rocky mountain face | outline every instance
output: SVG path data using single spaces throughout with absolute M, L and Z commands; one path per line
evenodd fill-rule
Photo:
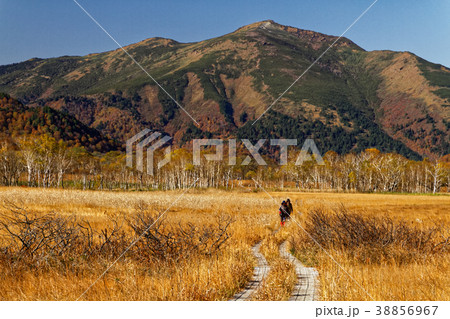
M 123 142 L 145 127 L 169 133 L 177 145 L 184 145 L 193 138 L 208 137 L 269 138 L 314 138 L 321 152 L 333 150 L 339 153 L 355 152 L 371 147 L 390 152 L 394 151 L 413 159 L 424 157 L 436 158 L 449 153 L 450 111 L 450 68 L 430 63 L 408 52 L 377 51 L 367 52 L 348 39 L 342 38 L 253 126 L 253 120 L 259 117 L 276 98 L 289 87 L 337 37 L 281 25 L 271 21 L 262 21 L 241 28 L 224 36 L 194 43 L 180 43 L 171 39 L 153 38 L 124 47 L 198 123 L 197 126 L 121 49 L 79 57 L 63 57 L 48 59 L 33 59 L 20 63 L 0 67 L 0 92 L 5 92 L 30 107 L 48 107 L 71 115 L 88 127 L 99 130 L 105 137 Z

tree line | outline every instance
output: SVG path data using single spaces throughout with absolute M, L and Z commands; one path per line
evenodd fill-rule
M 243 153 L 237 156 L 236 165 L 229 165 L 227 157 L 220 161 L 207 161 L 205 156 L 201 155 L 201 165 L 194 165 L 192 152 L 184 148 L 175 149 L 171 153 L 171 161 L 152 175 L 126 166 L 126 153 L 115 151 L 106 153 L 88 152 L 84 147 L 70 147 L 62 140 L 44 134 L 39 136 L 24 136 L 17 138 L 0 138 L 0 184 L 4 186 L 15 186 L 67 188 L 98 190 L 121 190 L 180 189 L 192 186 L 203 188 L 211 187 L 225 189 L 242 188 L 252 190 L 259 186 L 270 189 L 287 189 L 357 192 L 391 192 L 428 193 L 449 192 L 450 176 L 450 163 L 448 155 L 436 161 L 426 159 L 419 161 L 410 160 L 396 153 L 383 153 L 373 148 L 357 153 L 339 154 L 333 151 L 329 151 L 323 155 L 325 165 L 320 165 L 311 157 L 300 165 L 294 165 L 298 154 L 292 151 L 287 165 L 279 166 L 275 160 L 267 159 L 268 166 L 260 166 L 252 159 L 248 165 L 242 165 L 248 154 Z M 159 161 L 165 154 L 155 154 L 155 161 Z M 203 154 L 213 151 L 205 150 Z

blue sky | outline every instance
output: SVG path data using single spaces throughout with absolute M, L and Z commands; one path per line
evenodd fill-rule
M 192 42 L 214 37 L 231 32 L 241 26 L 262 20 L 271 19 L 279 23 L 316 31 L 332 35 L 340 35 L 374 0 L 287 0 L 273 1 L 259 0 L 255 1 L 235 0 L 220 1 L 210 0 L 191 1 L 171 0 L 158 1 L 116 0 L 77 0 L 123 45 L 134 43 L 150 37 L 158 36 L 171 38 L 181 42 Z M 90 20 L 72 0 L 0 0 L 0 65 L 23 61 L 33 57 L 43 58 L 66 55 L 82 55 L 116 49 L 117 45 Z M 400 51 L 410 51 L 432 62 L 439 63 L 450 67 L 450 0 L 379 0 L 375 6 L 345 35 L 366 50 L 377 50 L 386 49 Z

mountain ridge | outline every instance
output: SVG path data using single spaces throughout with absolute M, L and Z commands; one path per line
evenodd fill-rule
M 180 145 L 195 137 L 231 137 L 251 134 L 254 139 L 259 135 L 247 127 L 250 120 L 256 118 L 338 37 L 282 25 L 269 19 L 244 26 L 223 36 L 197 42 L 183 43 L 170 39 L 155 37 L 123 47 L 201 124 L 194 128 L 188 116 L 131 61 L 121 49 L 81 56 L 31 60 L 12 65 L 0 66 L 0 91 L 5 92 L 32 106 L 47 106 L 70 113 L 85 124 L 123 142 L 144 127 L 164 131 Z M 322 151 L 332 150 L 342 153 L 376 147 L 384 151 L 395 151 L 412 158 L 441 156 L 449 153 L 450 93 L 450 69 L 428 62 L 411 53 L 382 50 L 366 51 L 348 39 L 342 37 L 275 106 L 270 117 L 262 116 L 259 136 L 290 137 L 297 135 L 317 138 Z M 272 116 L 283 118 L 290 123 L 288 127 L 269 127 L 279 121 Z

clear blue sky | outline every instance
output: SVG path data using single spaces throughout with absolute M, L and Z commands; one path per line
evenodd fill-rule
M 332 35 L 340 35 L 357 16 L 368 7 L 373 0 L 284 0 L 277 1 L 255 0 L 228 0 L 224 1 L 206 0 L 149 0 L 145 1 L 129 0 L 77 0 L 123 45 L 134 43 L 150 37 L 158 36 L 171 38 L 181 42 L 192 42 L 214 37 L 231 32 L 241 26 L 262 20 L 271 19 L 279 23 L 316 31 Z M 82 55 L 110 50 L 117 47 L 81 10 L 72 0 L 0 0 L 0 65 L 27 60 L 33 57 L 45 58 L 66 55 Z M 399 51 L 410 51 L 432 62 L 439 63 L 450 67 L 450 0 L 380 0 L 345 36 L 367 50 L 389 49 Z

